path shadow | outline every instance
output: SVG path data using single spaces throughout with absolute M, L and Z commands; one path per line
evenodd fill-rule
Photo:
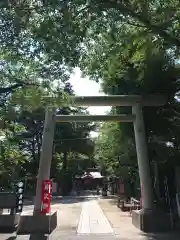
M 180 233 L 172 232 L 169 232 L 165 233 L 152 233 L 144 234 L 146 233 L 142 234 L 142 235 L 146 237 L 147 240 L 179 240 L 180 238 Z
M 109 201 L 107 202 L 114 206 L 117 206 L 118 201 L 118 199 L 117 198 L 107 197 L 102 197 L 101 199 L 103 200 L 104 199 Z M 117 208 L 118 208 L 119 207 L 117 207 Z
M 51 204 L 53 205 L 54 204 L 59 204 L 57 203 L 63 204 L 67 204 L 80 203 L 85 201 L 89 201 L 94 199 L 93 198 L 83 197 L 69 197 L 67 198 L 58 198 L 55 200 L 53 200 Z
M 49 236 L 44 234 L 32 234 L 27 238 L 26 236 L 25 239 L 32 240 L 45 240 L 49 239 Z M 14 240 L 18 239 L 18 236 L 13 236 L 6 238 L 6 240 Z
M 14 236 L 10 236 L 12 237 L 9 237 L 5 240 L 14 240 L 18 237 Z
M 29 238 L 29 240 L 45 240 L 49 239 L 49 236 L 48 235 L 40 234 L 31 234 Z
M 51 201 L 51 205 L 54 205 L 59 203 L 60 204 L 69 204 L 80 203 L 85 201 L 89 201 L 98 198 L 96 197 L 90 196 L 92 197 L 84 196 L 74 196 L 62 197 L 57 196 L 57 197 L 52 199 Z M 25 202 L 24 202 L 23 206 L 25 207 L 29 206 L 33 206 L 34 204 L 34 202 L 32 201 L 27 201 Z

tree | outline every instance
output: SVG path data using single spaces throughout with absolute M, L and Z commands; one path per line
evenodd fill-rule
M 172 169 L 178 164 L 179 152 L 175 146 L 174 142 L 179 143 L 179 128 L 178 124 L 179 120 L 179 102 L 177 98 L 179 94 L 179 63 L 177 62 L 173 51 L 167 51 L 159 40 L 153 42 L 153 35 L 147 36 L 139 35 L 139 31 L 134 27 L 129 28 L 126 26 L 115 34 L 114 40 L 109 32 L 99 35 L 97 40 L 92 43 L 82 60 L 82 68 L 92 79 L 96 80 L 101 79 L 103 91 L 107 94 L 139 94 L 143 95 L 148 94 L 163 94 L 167 97 L 167 102 L 166 106 L 154 108 L 147 107 L 143 107 L 147 137 L 150 160 L 152 164 L 155 162 L 163 168 L 162 165 Z M 132 165 L 135 160 L 135 155 L 126 154 L 126 147 L 129 149 L 131 145 L 134 153 L 135 151 L 135 144 L 133 136 L 133 131 L 132 124 L 126 123 L 122 123 L 116 129 L 116 133 L 119 128 L 119 133 L 113 141 L 111 136 L 105 138 L 101 144 L 104 154 L 106 154 L 106 149 L 108 149 L 107 158 L 113 162 L 107 164 L 108 168 L 112 167 L 111 174 L 116 172 L 117 156 L 113 149 L 118 145 L 120 149 L 123 142 L 125 147 L 122 151 L 118 153 L 120 159 L 128 159 Z M 113 113 L 131 113 L 131 108 L 112 108 Z M 125 170 L 121 168 L 121 175 L 125 174 Z M 115 134 L 110 127 L 112 136 Z M 168 175 L 167 171 L 162 174 Z M 128 45 L 127 42 L 127 33 L 128 35 Z M 172 176 L 170 182 L 173 182 Z
M 65 190 L 69 192 L 66 184 L 72 180 L 72 176 L 78 169 L 69 169 L 69 161 L 73 159 L 78 164 L 77 157 L 71 154 L 75 152 L 78 153 L 78 152 L 89 155 L 93 154 L 94 146 L 92 141 L 92 146 L 88 143 L 89 139 L 89 132 L 95 127 L 89 123 L 79 123 L 75 124 L 69 122 L 65 123 L 56 123 L 55 131 L 54 144 L 52 163 L 51 170 L 51 176 L 57 180 L 61 183 L 63 180 Z M 15 136 L 20 140 L 19 146 L 21 151 L 26 152 L 27 157 L 25 161 L 21 172 L 21 176 L 30 175 L 35 178 L 37 174 L 39 163 L 42 138 L 44 122 L 45 108 L 40 108 L 32 111 L 29 111 L 22 109 L 17 116 L 15 121 L 22 125 L 24 128 L 24 132 L 19 134 L 19 136 L 16 132 Z M 63 107 L 57 110 L 57 114 L 66 114 L 79 113 L 83 113 L 87 110 L 79 108 Z M 70 84 L 67 82 L 64 86 L 64 92 L 73 95 L 73 90 Z M 72 155 L 74 157 L 69 157 Z M 82 162 L 80 157 L 80 162 Z M 67 177 L 69 180 L 68 182 Z
M 174 165 L 179 157 L 179 103 L 176 99 L 179 94 L 179 65 L 177 61 L 179 52 L 179 2 L 175 0 L 171 1 L 141 1 L 137 0 L 119 1 L 93 1 L 83 1 L 79 0 L 67 1 L 38 1 L 30 4 L 29 1 L 13 2 L 4 0 L 1 4 L 0 15 L 1 24 L 0 29 L 0 36 L 2 64 L 2 83 L 3 91 L 19 86 L 15 92 L 10 91 L 2 105 L 1 114 L 8 125 L 13 120 L 8 117 L 20 107 L 37 108 L 50 104 L 58 106 L 68 98 L 64 97 L 63 87 L 73 67 L 79 65 L 85 74 L 97 81 L 102 80 L 103 91 L 109 94 L 136 94 L 159 93 L 165 94 L 169 102 L 164 108 L 144 108 L 144 112 L 150 157 L 154 161 L 165 161 Z M 121 136 L 126 136 L 125 146 L 134 145 L 132 137 L 132 125 L 124 124 L 118 126 Z M 129 113 L 132 109 L 114 108 L 112 112 L 123 113 Z M 72 125 L 66 125 L 68 134 L 73 132 L 76 127 Z M 56 80 L 60 83 L 57 89 L 49 85 Z M 54 97 L 51 104 L 47 101 L 47 96 Z M 76 135 L 82 137 L 82 131 Z M 167 142 L 172 143 L 167 146 Z
M 136 182 L 139 180 L 137 163 L 135 146 L 133 137 L 126 136 L 122 131 L 118 123 L 113 122 L 111 123 L 108 122 L 103 124 L 100 130 L 100 134 L 96 142 L 96 146 L 95 157 L 98 164 L 101 167 L 103 175 L 107 176 L 111 178 L 118 177 L 122 181 L 128 184 L 131 188 L 131 195 L 135 196 L 135 190 L 134 192 Z
M 116 33 L 126 28 L 130 29 L 135 28 L 141 36 L 152 36 L 154 40 L 158 40 L 163 45 L 175 51 L 179 51 L 180 42 L 179 37 L 179 0 L 168 1 L 144 1 L 136 0 L 120 1 L 114 0 L 110 1 L 106 0 L 97 1 L 93 0 L 89 1 L 76 0 L 48 1 L 29 2 L 29 1 L 18 2 L 3 0 L 1 7 L 0 16 L 2 24 L 0 29 L 1 35 L 1 45 L 7 49 L 13 50 L 14 54 L 20 58 L 25 57 L 30 59 L 35 57 L 40 60 L 45 53 L 46 57 L 43 62 L 44 67 L 48 65 L 51 60 L 51 67 L 56 70 L 60 69 L 62 73 L 67 73 L 67 69 L 71 71 L 73 67 L 77 65 L 82 56 L 82 52 L 87 51 L 86 43 L 96 41 L 102 33 L 110 32 L 113 38 Z M 128 33 L 126 38 L 128 43 Z
M 9 124 L 5 131 L 1 131 L 2 136 L 3 136 L 0 141 L 0 162 L 1 168 L 0 177 L 2 186 L 10 188 L 12 185 L 12 181 L 17 178 L 21 170 L 21 166 L 20 168 L 18 167 L 23 165 L 26 159 L 25 153 L 20 151 L 17 142 L 13 137 L 13 133 L 14 131 L 18 132 L 18 131 L 22 130 L 22 127 L 17 124 L 11 124 L 13 123 Z
M 71 19 L 66 19 L 66 23 L 69 22 L 69 29 L 67 34 L 61 33 L 60 28 L 57 27 L 52 35 L 53 41 L 52 46 L 48 45 L 51 38 L 47 38 L 48 32 L 59 18 L 63 22 L 66 15 L 66 3 L 63 9 L 64 13 L 61 17 L 62 11 L 58 12 L 51 5 L 48 11 L 41 5 L 32 5 L 28 1 L 18 2 L 3 1 L 1 6 L 0 13 L 1 24 L 0 29 L 0 41 L 1 45 L 0 60 L 1 87 L 0 90 L 0 116 L 3 121 L 3 134 L 8 130 L 11 134 L 11 140 L 16 147 L 19 153 L 23 153 L 23 161 L 18 177 L 28 174 L 36 175 L 41 146 L 43 122 L 45 107 L 48 105 L 65 110 L 63 103 L 67 101 L 67 96 L 73 94 L 71 87 L 67 82 L 70 73 L 78 58 L 78 52 L 75 48 L 77 43 L 81 42 L 81 36 L 82 28 L 77 34 L 77 40 L 71 35 L 67 42 L 68 34 L 75 30 L 71 27 Z M 87 123 L 74 125 L 70 123 L 65 131 L 65 136 L 73 137 L 73 141 L 69 145 L 68 151 L 79 151 L 74 143 L 77 138 L 88 140 L 88 132 L 92 127 Z M 59 45 L 54 38 L 58 39 L 58 43 L 65 41 L 61 46 L 62 57 L 59 57 Z M 84 112 L 80 108 L 76 110 L 65 108 L 70 112 Z M 74 27 L 78 30 L 79 25 L 78 21 L 73 21 Z M 79 149 L 88 145 L 81 141 L 81 146 L 78 145 Z M 19 130 L 17 132 L 17 125 L 24 133 Z M 24 137 L 24 139 L 17 139 L 18 136 Z M 58 153 L 62 150 L 59 145 Z M 10 144 L 10 139 L 5 140 Z M 2 162 L 8 159 L 3 158 Z M 69 66 L 64 65 L 69 62 Z M 50 19 L 53 15 L 53 21 Z M 69 47 L 73 45 L 74 49 Z M 41 22 L 42 19 L 46 20 Z M 69 51 L 73 49 L 73 52 Z
M 74 123 L 66 122 L 64 123 L 60 122 L 56 124 L 56 129 L 55 140 L 56 148 L 59 153 L 63 152 L 64 155 L 63 168 L 65 171 L 67 168 L 68 163 L 67 162 L 68 152 L 74 151 L 77 152 L 84 154 L 90 155 L 93 153 L 94 147 L 93 142 L 88 143 L 89 134 L 95 127 L 95 125 L 86 122 L 82 123 Z M 80 114 L 86 114 L 88 113 L 86 109 L 78 107 L 79 108 L 66 107 L 65 107 L 58 109 L 57 114 L 66 115 L 75 114 L 79 113 Z M 70 83 L 66 84 L 64 88 L 64 92 L 72 96 L 74 95 L 74 92 Z

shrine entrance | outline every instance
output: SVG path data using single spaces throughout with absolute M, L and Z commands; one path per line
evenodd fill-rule
M 143 208 L 141 212 L 142 213 L 149 216 L 153 211 L 154 202 L 152 182 L 149 163 L 145 131 L 142 109 L 145 106 L 161 106 L 166 104 L 166 101 L 163 96 L 157 95 L 146 96 L 132 95 L 118 95 L 114 96 L 73 97 L 71 106 L 82 106 L 86 107 L 93 106 L 121 106 L 132 107 L 132 113 L 128 115 L 124 114 L 116 115 L 56 115 L 56 110 L 51 109 L 47 109 L 45 117 L 44 131 L 43 133 L 42 150 L 40 160 L 38 177 L 37 182 L 36 197 L 34 209 L 34 213 L 38 213 L 41 209 L 41 189 L 42 181 L 49 179 L 50 175 L 50 169 L 52 156 L 52 152 L 54 133 L 55 122 L 84 122 L 111 121 L 128 122 L 132 122 L 134 126 L 134 130 L 136 146 L 139 172 L 141 188 L 141 193 L 143 200 Z M 138 218 L 139 224 L 139 228 L 142 228 L 141 223 L 141 218 Z

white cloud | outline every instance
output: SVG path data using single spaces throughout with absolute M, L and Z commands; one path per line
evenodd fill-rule
M 79 68 L 75 68 L 74 72 L 75 73 L 71 75 L 70 81 L 74 90 L 76 95 L 81 96 L 100 96 L 105 95 L 105 94 L 101 92 L 100 84 L 90 80 L 86 77 L 87 78 L 82 78 L 81 76 L 81 72 Z M 103 108 L 102 106 L 98 107 L 94 106 L 96 107 L 89 107 L 88 109 L 92 115 L 103 115 L 108 111 L 110 110 L 110 107 L 104 106 Z

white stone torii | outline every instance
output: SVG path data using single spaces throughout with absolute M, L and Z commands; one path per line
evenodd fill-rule
M 157 95 L 144 96 L 134 95 L 113 95 L 109 96 L 96 96 L 76 97 L 72 97 L 72 105 L 79 106 L 87 106 L 85 107 L 94 106 L 132 106 L 132 115 L 60 115 L 56 116 L 56 110 L 52 109 L 47 109 L 45 117 L 44 130 L 43 134 L 42 149 L 40 159 L 39 170 L 37 180 L 36 196 L 35 201 L 34 210 L 34 214 L 38 214 L 41 209 L 41 189 L 42 181 L 50 178 L 50 170 L 51 164 L 54 133 L 55 122 L 72 122 L 76 121 L 80 122 L 91 121 L 114 121 L 129 122 L 133 122 L 137 154 L 139 172 L 143 202 L 143 208 L 146 210 L 153 210 L 153 200 L 152 182 L 149 163 L 145 131 L 142 109 L 143 106 L 162 106 L 166 104 L 166 100 L 163 96 Z

